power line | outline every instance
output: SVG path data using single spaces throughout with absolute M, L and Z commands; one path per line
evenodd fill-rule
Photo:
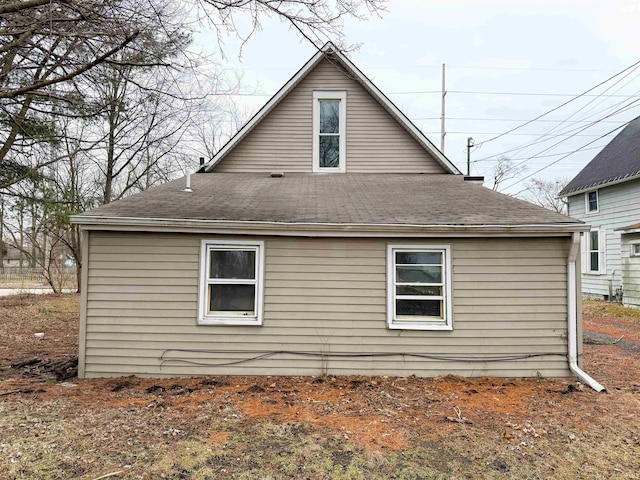
M 479 143 L 477 147 L 494 140 L 530 124 L 539 119 L 559 109 L 580 98 L 585 96 L 597 88 L 623 73 L 640 65 L 640 61 L 638 61 L 623 70 L 608 78 L 571 99 L 536 117 L 501 134 Z
M 535 157 L 519 158 L 509 158 L 513 161 L 528 160 L 532 160 L 546 158 L 553 157 L 566 154 L 572 152 L 559 152 L 559 153 L 543 155 L 536 155 Z M 596 146 L 582 149 L 582 151 L 600 149 L 607 145 L 606 144 Z M 488 159 L 478 160 L 472 161 L 472 163 L 480 163 L 492 161 L 497 161 L 492 158 Z M 618 123 L 617 121 L 613 123 Z
M 505 122 L 509 121 L 514 122 L 525 122 L 529 120 L 523 119 L 504 118 L 474 117 L 447 117 L 447 120 L 477 121 L 501 121 Z M 545 123 L 588 123 L 590 120 L 575 120 L 571 121 L 559 120 L 543 119 L 538 122 Z M 441 117 L 414 117 L 413 120 L 439 120 Z M 617 123 L 619 122 L 613 121 L 605 121 L 602 123 Z
M 602 135 L 598 138 L 588 143 L 577 149 L 558 159 L 541 168 L 521 179 L 520 179 L 504 188 L 505 190 L 514 186 L 556 164 L 569 156 L 582 150 L 586 147 L 624 127 L 630 123 L 633 119 L 628 121 L 606 133 Z
M 451 134 L 468 135 L 492 135 L 496 132 L 486 132 L 464 131 L 446 131 L 447 135 Z M 597 134 L 592 134 L 574 135 L 570 133 L 563 134 L 558 134 L 554 136 L 554 138 L 558 136 L 569 136 L 590 137 L 597 136 Z M 525 136 L 540 136 L 546 134 L 532 133 L 511 133 L 508 135 Z M 441 133 L 438 131 L 426 131 L 422 133 L 430 134 L 434 134 Z
M 608 114 L 597 120 L 592 121 L 585 127 L 577 127 L 549 136 L 549 132 L 532 141 L 516 147 L 511 148 L 507 150 L 478 159 L 478 161 L 486 160 L 498 157 L 514 151 L 522 151 L 534 146 L 562 136 L 568 134 L 575 132 L 579 133 L 593 125 L 599 123 L 605 119 L 624 112 L 630 109 L 633 104 L 638 102 L 638 98 L 628 105 L 619 109 L 612 113 Z M 607 108 L 609 109 L 614 108 L 624 103 L 624 101 L 615 104 Z M 539 153 L 545 152 L 561 143 L 561 141 L 546 149 Z M 512 129 L 512 130 L 501 135 L 513 135 L 512 131 L 516 129 Z M 606 108 L 602 113 L 607 110 Z
M 558 145 L 567 139 L 563 139 L 551 146 L 543 150 L 537 154 L 523 160 L 515 164 L 511 169 L 512 170 L 516 168 L 524 163 L 529 160 L 536 158 L 537 155 L 544 153 L 554 148 Z M 627 110 L 631 108 L 634 103 L 640 102 L 640 97 L 630 104 L 602 118 L 607 118 Z M 591 124 L 581 128 L 578 133 L 585 130 L 598 123 L 601 119 L 595 121 Z M 600 136 L 593 141 L 588 143 L 587 146 L 596 141 L 604 136 L 609 134 L 604 134 L 606 135 Z M 617 126 L 613 131 L 617 130 L 617 129 L 621 127 Z M 560 135 L 557 133 L 556 137 Z M 578 136 L 577 134 L 572 136 Z
M 454 90 L 447 90 L 447 94 L 460 94 L 483 95 L 519 96 L 575 97 L 570 101 L 583 97 L 629 98 L 634 95 L 599 95 L 595 94 L 591 95 L 587 94 L 560 93 L 548 92 L 512 92 L 490 91 L 476 91 Z M 406 91 L 384 92 L 388 95 L 407 95 L 430 94 L 441 94 L 442 90 L 431 90 L 427 91 Z M 236 92 L 238 93 L 221 93 L 212 95 L 225 96 L 256 97 L 269 97 L 273 94 L 263 93 Z M 566 102 L 563 106 L 571 102 Z M 484 142 L 483 143 L 490 141 L 491 139 Z

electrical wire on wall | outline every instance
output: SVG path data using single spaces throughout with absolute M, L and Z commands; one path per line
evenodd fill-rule
M 415 353 L 397 352 L 375 353 L 345 353 L 313 352 L 290 350 L 218 350 L 196 349 L 166 349 L 160 357 L 160 369 L 167 363 L 174 362 L 206 367 L 222 367 L 238 365 L 268 358 L 278 355 L 289 355 L 310 358 L 315 358 L 323 360 L 340 358 L 345 359 L 398 357 L 442 361 L 455 361 L 473 363 L 479 363 L 523 360 L 540 357 L 553 356 L 564 357 L 565 355 L 558 353 L 542 353 L 468 358 L 443 355 L 436 355 Z M 240 354 L 252 355 L 240 359 L 227 362 L 203 362 L 182 358 L 166 358 L 167 354 L 172 352 L 184 353 L 229 354 L 235 355 Z

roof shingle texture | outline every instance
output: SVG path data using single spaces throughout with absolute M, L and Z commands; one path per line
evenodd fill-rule
M 632 121 L 609 143 L 569 183 L 558 195 L 563 196 L 586 189 L 640 174 L 640 116 Z
M 84 213 L 88 216 L 157 219 L 177 219 L 241 221 L 261 221 L 291 223 L 390 224 L 407 225 L 516 225 L 583 223 L 578 220 L 490 190 L 463 180 L 461 175 L 379 174 L 288 174 L 281 178 L 273 178 L 266 174 L 228 173 L 192 174 L 191 181 L 193 192 L 185 192 L 185 178 L 176 180 Z

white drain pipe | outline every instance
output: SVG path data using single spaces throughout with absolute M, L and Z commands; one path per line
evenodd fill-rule
M 576 272 L 576 260 L 580 245 L 580 233 L 574 232 L 572 238 L 571 246 L 568 257 L 567 262 L 568 318 L 568 358 L 570 370 L 577 375 L 580 380 L 587 384 L 593 389 L 598 392 L 606 391 L 605 387 L 591 377 L 578 366 L 578 334 Z

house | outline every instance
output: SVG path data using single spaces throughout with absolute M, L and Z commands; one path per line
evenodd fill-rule
M 561 192 L 560 196 L 567 197 L 568 214 L 591 225 L 591 230 L 583 237 L 582 286 L 582 295 L 603 299 L 620 299 L 626 305 L 640 308 L 640 116 L 632 121 L 608 144 L 591 161 Z
M 451 373 L 470 376 L 553 377 L 579 376 L 599 388 L 579 367 L 581 311 L 577 299 L 580 232 L 587 229 L 582 222 L 495 192 L 469 181 L 348 58 L 329 43 L 315 54 L 249 122 L 196 174 L 103 206 L 73 218 L 82 226 L 84 262 L 79 371 L 82 377 L 127 375 L 168 376 L 201 374 L 264 375 L 372 374 L 433 376 Z

